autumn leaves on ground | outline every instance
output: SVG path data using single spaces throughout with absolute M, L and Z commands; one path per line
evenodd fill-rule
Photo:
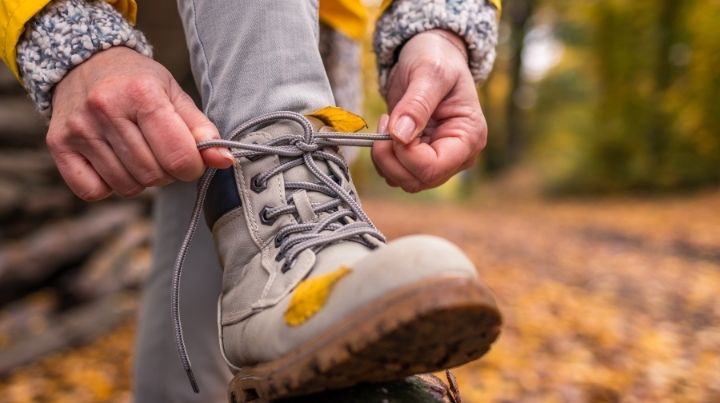
M 481 195 L 464 204 L 367 200 L 364 204 L 377 225 L 391 238 L 418 232 L 440 235 L 457 243 L 472 257 L 485 281 L 494 289 L 505 318 L 503 333 L 491 352 L 483 359 L 456 370 L 464 402 L 589 402 L 612 401 L 643 402 L 720 402 L 720 240 L 720 193 L 693 196 L 652 199 L 629 199 L 545 201 L 540 199 L 489 201 Z M 17 371 L 0 383 L 0 402 L 61 401 L 130 401 L 130 372 L 134 324 L 128 323 L 92 344 L 52 356 Z

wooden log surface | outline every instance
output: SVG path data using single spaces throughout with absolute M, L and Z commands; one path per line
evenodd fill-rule
M 101 296 L 110 294 L 123 289 L 137 287 L 143 282 L 149 271 L 150 261 L 148 248 L 142 249 L 138 247 L 148 244 L 151 230 L 149 223 L 143 218 L 139 218 L 124 227 L 117 236 L 111 238 L 93 253 L 86 263 L 67 280 L 66 292 L 70 293 L 76 300 L 83 301 L 93 300 Z
M 116 203 L 92 208 L 78 217 L 47 225 L 25 238 L 8 242 L 0 248 L 0 303 L 12 300 L 16 295 L 19 288 L 40 283 L 54 274 L 64 263 L 85 256 L 108 236 L 138 216 L 140 211 L 139 206 L 132 204 Z
M 445 375 L 449 378 L 445 381 L 432 374 L 419 375 L 406 378 L 402 380 L 369 384 L 360 384 L 348 388 L 305 396 L 281 400 L 276 403 L 462 403 L 454 376 L 448 371 Z
M 61 316 L 49 322 L 45 330 L 11 345 L 0 354 L 0 376 L 7 374 L 14 369 L 18 367 L 34 361 L 48 354 L 58 350 L 89 342 L 104 334 L 126 319 L 134 315 L 137 309 L 137 296 L 133 293 L 117 293 L 66 312 Z
M 36 111 L 31 101 L 25 96 L 21 92 L 15 96 L 9 97 L 0 97 L 0 146 L 21 147 L 42 147 L 44 144 L 45 134 L 47 129 L 45 121 Z

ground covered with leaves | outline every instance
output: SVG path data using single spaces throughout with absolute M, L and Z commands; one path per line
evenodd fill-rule
M 482 278 L 494 289 L 505 320 L 503 333 L 491 352 L 481 360 L 456 370 L 465 402 L 590 402 L 613 401 L 638 402 L 720 402 L 720 297 L 720 193 L 653 199 L 559 200 L 491 198 L 483 194 L 464 204 L 368 200 L 365 204 L 370 215 L 390 238 L 421 232 L 439 235 L 459 244 L 478 266 Z M 54 355 L 19 370 L 0 382 L 0 402 L 51 401 L 55 402 L 130 401 L 130 379 L 134 325 L 130 322 L 94 343 Z

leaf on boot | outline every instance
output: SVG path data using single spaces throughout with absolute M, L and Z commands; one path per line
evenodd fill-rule
M 341 265 L 339 268 L 332 272 L 303 281 L 298 285 L 294 291 L 287 309 L 284 316 L 286 323 L 291 326 L 298 326 L 304 323 L 319 311 L 325 305 L 331 289 L 340 279 L 351 272 L 351 269 Z
M 355 114 L 338 107 L 329 106 L 309 113 L 306 116 L 315 118 L 323 122 L 324 124 L 333 128 L 339 132 L 356 132 L 367 127 L 367 124 L 363 118 Z

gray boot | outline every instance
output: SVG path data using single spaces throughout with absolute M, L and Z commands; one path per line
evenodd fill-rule
M 236 375 L 230 386 L 231 397 L 237 402 L 269 400 L 347 386 L 361 382 L 388 380 L 453 367 L 483 356 L 498 335 L 501 319 L 490 290 L 479 280 L 475 267 L 457 247 L 442 239 L 430 236 L 408 236 L 388 243 L 362 210 L 346 164 L 336 149 L 341 144 L 368 145 L 387 136 L 339 134 L 294 112 L 281 112 L 253 120 L 240 129 L 255 129 L 230 141 L 212 141 L 203 146 L 228 146 L 237 158 L 234 167 L 220 171 L 211 170 L 201 182 L 194 224 L 204 203 L 205 218 L 211 228 L 223 271 L 223 289 L 219 301 L 218 322 L 221 348 L 227 362 Z M 176 319 L 181 358 L 194 384 L 185 350 L 179 318 L 177 282 L 173 294 L 173 313 Z M 179 277 L 183 257 L 181 253 L 176 270 Z M 194 226 L 185 241 L 190 242 Z

